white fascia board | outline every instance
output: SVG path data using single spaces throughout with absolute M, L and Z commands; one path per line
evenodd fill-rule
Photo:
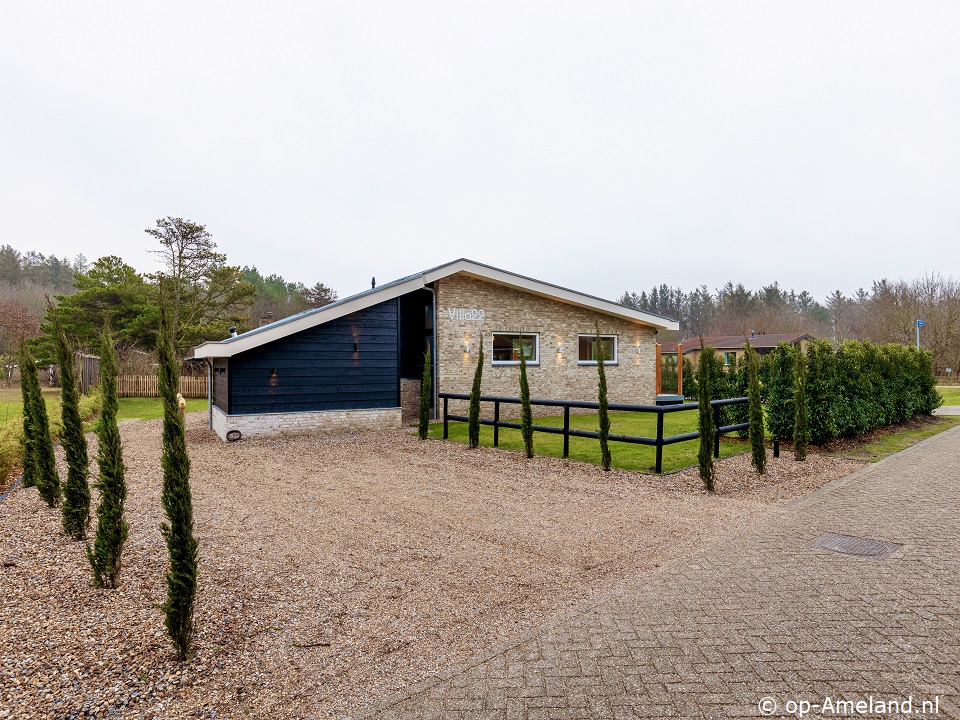
M 422 275 L 424 284 L 458 273 L 509 287 L 557 301 L 592 310 L 615 317 L 641 323 L 658 329 L 669 330 L 679 330 L 679 323 L 601 299 L 486 266 L 476 264 L 468 260 L 461 260 Z
M 287 322 L 280 321 L 273 327 L 266 326 L 263 330 L 255 331 L 220 341 L 209 341 L 195 347 L 194 357 L 203 358 L 223 358 L 232 356 L 372 306 L 422 288 L 424 284 L 421 276 L 416 276 L 404 282 L 390 285 L 351 300 L 320 309 L 315 313 Z

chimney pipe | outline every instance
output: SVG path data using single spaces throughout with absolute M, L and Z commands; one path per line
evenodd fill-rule
M 236 337 L 237 335 L 236 326 L 230 326 L 229 328 L 230 336 L 232 337 Z
M 372 277 L 371 282 L 371 289 L 375 289 L 376 285 L 376 282 L 375 277 Z

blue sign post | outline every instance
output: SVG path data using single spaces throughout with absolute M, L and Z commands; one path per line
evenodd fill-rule
M 924 326 L 924 321 L 920 319 L 917 319 L 916 324 L 916 347 L 919 352 L 920 349 L 920 328 Z

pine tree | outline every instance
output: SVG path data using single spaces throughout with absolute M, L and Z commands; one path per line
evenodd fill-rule
M 192 500 L 189 479 L 190 463 L 186 448 L 184 421 L 179 409 L 176 397 L 179 385 L 177 368 L 167 322 L 165 305 L 161 299 L 161 329 L 158 339 L 158 381 L 164 412 L 163 435 L 163 476 L 162 503 L 168 520 L 160 526 L 168 548 L 170 567 L 166 577 L 168 592 L 163 608 L 166 615 L 165 625 L 180 661 L 189 657 L 193 633 L 193 608 L 196 595 L 198 543 L 193 534 Z
M 796 461 L 806 461 L 807 455 L 807 449 L 810 433 L 808 419 L 806 393 L 806 360 L 804 351 L 800 349 L 796 357 L 795 387 L 794 398 L 795 411 L 794 424 L 794 453 Z
M 35 446 L 37 439 L 35 412 L 35 406 L 32 398 L 30 378 L 31 371 L 36 377 L 36 367 L 27 347 L 26 340 L 21 337 L 18 354 L 18 363 L 20 370 L 20 381 L 23 406 L 23 429 L 21 437 L 21 445 L 23 461 L 22 482 L 23 486 L 28 488 L 36 486 L 36 455 Z
M 520 339 L 520 368 L 519 381 L 521 405 L 521 431 L 527 458 L 534 458 L 533 441 L 532 414 L 530 402 L 530 393 L 527 375 L 527 366 L 525 354 L 523 347 L 523 337 L 521 334 Z
M 755 468 L 760 475 L 765 474 L 766 464 L 766 458 L 764 418 L 760 389 L 758 366 L 759 362 L 757 354 L 750 343 L 745 343 L 744 348 L 748 379 L 749 415 L 749 435 L 752 453 L 752 461 Z
M 50 303 L 50 309 L 56 341 L 56 354 L 61 373 L 62 424 L 61 443 L 64 449 L 69 472 L 63 488 L 64 499 L 62 507 L 63 527 L 66 534 L 79 541 L 85 537 L 90 518 L 90 491 L 88 483 L 88 459 L 87 446 L 79 410 L 79 400 L 73 352 L 62 325 L 58 310 Z
M 699 413 L 698 426 L 700 437 L 698 457 L 699 473 L 708 492 L 715 493 L 715 471 L 713 459 L 713 449 L 716 429 L 714 423 L 712 408 L 710 404 L 711 396 L 710 368 L 714 361 L 715 350 L 711 347 L 701 347 L 697 376 L 698 384 L 698 391 Z
M 98 440 L 98 452 L 99 480 L 96 486 L 101 494 L 97 513 L 98 523 L 93 547 L 87 546 L 87 555 L 94 574 L 94 584 L 99 587 L 118 588 L 123 548 L 128 535 L 128 525 L 123 516 L 126 490 L 121 440 L 116 418 L 118 409 L 117 392 L 117 361 L 108 319 L 105 325 L 102 339 L 101 368 L 101 388 L 103 399 L 103 407 L 97 430 Z
M 601 453 L 601 463 L 603 470 L 609 471 L 611 466 L 611 455 L 608 442 L 610 423 L 608 411 L 609 406 L 605 370 L 605 352 L 598 327 L 596 333 L 598 377 L 598 403 L 599 441 Z
M 420 439 L 426 439 L 428 435 L 432 394 L 432 372 L 431 349 L 428 341 L 426 352 L 424 358 L 424 368 L 422 376 L 420 400 L 419 407 L 418 434 Z
M 27 362 L 21 365 L 21 373 L 25 369 L 29 376 L 32 427 L 34 435 L 33 452 L 33 464 L 36 486 L 41 496 L 50 507 L 56 506 L 61 500 L 61 487 L 57 469 L 46 406 L 40 385 L 35 361 L 29 351 L 25 349 Z
M 468 430 L 469 446 L 476 449 L 479 445 L 480 421 L 480 406 L 481 386 L 484 356 L 483 349 L 483 341 L 482 334 L 478 342 L 479 348 L 479 354 L 469 401 L 468 424 Z

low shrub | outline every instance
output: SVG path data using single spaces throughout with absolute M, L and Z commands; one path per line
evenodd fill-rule
M 22 427 L 22 418 L 19 414 L 12 417 L 0 426 L 0 483 L 4 480 L 17 468 L 21 466 L 22 458 L 22 447 L 21 443 Z

